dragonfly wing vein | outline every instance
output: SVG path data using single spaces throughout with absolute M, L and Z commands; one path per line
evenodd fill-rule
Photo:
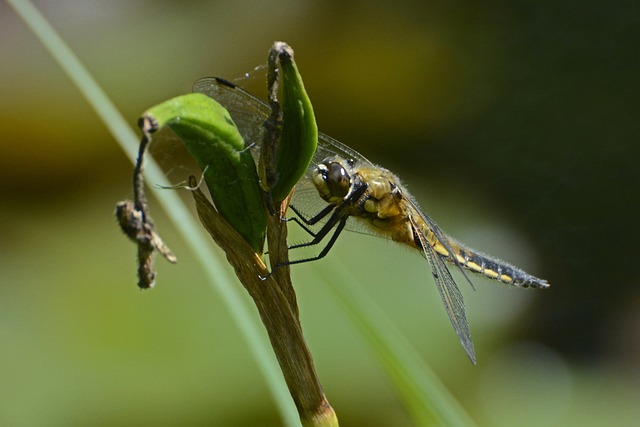
M 464 302 L 462 294 L 441 257 L 436 253 L 413 218 L 409 218 L 415 233 L 421 244 L 423 253 L 429 264 L 438 290 L 446 310 L 448 316 L 460 340 L 462 345 L 473 364 L 476 364 L 475 351 L 471 337 L 468 322 L 466 316 Z

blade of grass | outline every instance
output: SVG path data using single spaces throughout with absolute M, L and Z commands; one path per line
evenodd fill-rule
M 432 371 L 428 367 L 417 352 L 363 289 L 359 286 L 357 281 L 339 261 L 334 261 L 330 268 L 317 268 L 319 274 L 335 295 L 354 324 L 369 344 L 398 391 L 417 425 L 424 426 L 475 426 L 474 422 Z
M 213 245 L 177 194 L 171 191 L 160 191 L 152 186 L 150 189 L 184 239 L 191 247 L 211 285 L 221 296 L 239 327 L 263 374 L 287 426 L 300 426 L 299 418 L 281 374 L 279 366 L 262 331 L 262 327 L 251 314 L 249 306 L 241 296 L 241 288 L 235 285 L 236 279 L 230 274 L 229 267 L 219 253 L 213 250 Z M 76 85 L 102 120 L 131 161 L 135 165 L 139 139 L 115 106 L 75 55 L 62 39 L 33 5 L 28 0 L 6 0 L 9 4 L 30 28 Z M 145 167 L 145 176 L 148 181 L 163 186 L 170 185 L 158 165 L 148 158 Z

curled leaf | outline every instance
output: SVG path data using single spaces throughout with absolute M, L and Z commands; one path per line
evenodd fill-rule
M 278 68 L 281 75 L 282 97 L 280 108 L 282 112 L 281 123 L 281 136 L 275 150 L 275 170 L 277 174 L 277 178 L 270 189 L 273 201 L 277 203 L 285 199 L 306 171 L 316 150 L 318 138 L 318 130 L 312 105 L 294 60 L 293 50 L 284 42 L 275 42 L 270 52 L 269 59 L 269 70 L 276 70 L 276 60 L 279 64 Z M 275 83 L 269 88 L 270 98 L 275 98 L 277 90 L 277 76 L 275 76 Z M 270 99 L 273 108 L 276 99 Z
M 246 148 L 242 137 L 226 109 L 211 98 L 199 93 L 194 93 L 173 98 L 147 110 L 140 119 L 139 125 L 145 134 L 151 134 L 167 125 L 178 136 L 203 171 L 205 180 L 217 209 L 220 213 L 245 239 L 257 253 L 262 253 L 264 243 L 266 226 L 266 215 L 264 207 L 255 164 L 250 151 Z

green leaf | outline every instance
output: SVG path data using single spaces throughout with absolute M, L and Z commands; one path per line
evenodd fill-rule
M 275 202 L 283 201 L 306 171 L 316 150 L 318 137 L 318 131 L 313 109 L 311 102 L 306 92 L 303 82 L 293 58 L 293 50 L 283 42 L 275 42 L 272 51 L 276 54 L 279 61 L 282 78 L 282 133 L 280 142 L 277 147 L 275 163 L 278 178 L 271 190 L 272 197 Z
M 264 207 L 255 164 L 250 150 L 246 149 L 243 139 L 226 109 L 212 99 L 203 94 L 195 93 L 176 97 L 155 106 L 145 112 L 139 121 L 139 125 L 145 133 L 150 134 L 167 126 L 180 138 L 189 152 L 196 160 L 199 166 L 204 172 L 204 177 L 216 207 L 222 216 L 239 232 L 257 253 L 262 253 L 265 238 L 266 222 L 266 213 Z

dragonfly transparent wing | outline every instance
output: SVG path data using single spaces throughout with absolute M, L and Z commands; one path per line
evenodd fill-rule
M 198 80 L 193 87 L 193 91 L 204 94 L 214 99 L 228 110 L 245 141 L 245 145 L 251 148 L 254 157 L 258 162 L 260 145 L 262 142 L 265 129 L 264 124 L 270 114 L 271 109 L 266 103 L 250 94 L 232 83 L 220 78 L 211 77 Z M 292 203 L 303 213 L 309 216 L 313 216 L 322 210 L 328 204 L 319 197 L 316 189 L 311 180 L 311 174 L 317 164 L 321 163 L 326 157 L 339 156 L 345 159 L 352 159 L 355 165 L 373 165 L 363 156 L 351 148 L 324 134 L 319 133 L 318 146 L 309 169 L 303 178 L 297 184 Z M 347 229 L 361 233 L 375 235 L 364 227 L 359 227 L 356 221 L 349 221 Z
M 265 129 L 263 124 L 270 114 L 270 109 L 267 104 L 227 81 L 223 79 L 213 77 L 198 80 L 193 87 L 193 91 L 207 95 L 215 100 L 228 110 L 235 123 L 244 139 L 247 146 L 254 144 L 257 148 L 262 141 Z
M 215 77 L 199 79 L 193 86 L 193 91 L 204 94 L 214 99 L 227 109 L 245 140 L 246 144 L 259 148 L 265 129 L 263 124 L 270 114 L 270 107 L 263 101 L 255 97 L 236 85 L 223 79 Z M 353 159 L 357 162 L 371 164 L 366 158 L 354 150 L 327 135 L 319 133 L 319 145 L 313 160 L 314 164 L 319 163 L 327 157 L 334 155 L 338 155 L 346 159 Z
M 413 217 L 409 217 L 415 233 L 420 242 L 424 256 L 428 260 L 435 282 L 448 316 L 459 338 L 462 345 L 473 364 L 476 364 L 475 351 L 471 337 L 462 294 L 450 273 L 442 258 L 438 255 L 430 244 Z

